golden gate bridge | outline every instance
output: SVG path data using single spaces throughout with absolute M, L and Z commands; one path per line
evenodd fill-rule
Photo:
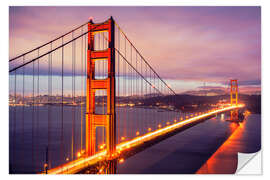
M 10 144 L 10 173 L 34 173 L 63 174 L 86 173 L 104 173 L 111 174 L 116 173 L 116 166 L 127 158 L 162 140 L 208 119 L 220 113 L 230 112 L 230 121 L 239 122 L 239 116 L 238 111 L 245 106 L 238 102 L 238 85 L 237 80 L 230 80 L 230 103 L 214 107 L 210 106 L 205 106 L 193 112 L 185 112 L 181 111 L 176 100 L 176 93 L 158 74 L 144 58 L 117 23 L 111 18 L 102 23 L 95 23 L 91 20 L 72 30 L 42 45 L 9 60 L 10 102 Z

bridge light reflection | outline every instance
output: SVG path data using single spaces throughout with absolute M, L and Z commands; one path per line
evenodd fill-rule
M 48 164 L 46 162 L 44 165 L 44 173 L 45 171 L 47 175 L 47 169 L 48 171 L 47 167 L 48 169 Z
M 44 169 L 45 169 L 49 166 L 48 165 L 46 162 L 44 165 Z
M 221 114 L 221 120 L 224 121 L 224 114 Z
M 99 171 L 100 174 L 103 174 L 104 167 L 101 167 L 101 169 Z
M 222 172 L 224 173 L 226 171 L 227 173 L 232 172 L 234 172 L 237 167 L 237 157 L 233 156 L 233 158 L 229 158 L 227 161 L 223 161 L 223 158 L 219 158 L 221 157 L 225 154 L 230 154 L 234 151 L 232 151 L 232 146 L 234 150 L 236 146 L 237 148 L 241 147 L 241 145 L 238 140 L 243 134 L 243 124 L 241 123 L 230 123 L 231 135 L 219 148 L 207 161 L 196 173 L 197 174 L 214 174 L 214 173 L 218 174 Z M 220 163 L 223 163 L 222 166 L 219 166 Z
M 245 118 L 246 117 L 250 115 L 252 113 L 250 111 L 246 110 L 244 113 Z

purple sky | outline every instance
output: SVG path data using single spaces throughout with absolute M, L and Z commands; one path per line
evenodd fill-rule
M 261 79 L 261 16 L 260 7 L 10 7 L 10 32 L 9 36 L 10 40 L 10 58 L 31 49 L 56 37 L 87 21 L 92 16 L 95 22 L 102 22 L 112 16 L 147 60 L 166 81 L 178 92 L 200 88 L 204 82 L 211 86 L 220 86 L 231 78 L 236 78 L 240 81 L 241 91 L 260 91 Z

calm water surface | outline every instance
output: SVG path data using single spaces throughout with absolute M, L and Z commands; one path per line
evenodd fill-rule
M 246 121 L 241 124 L 241 127 L 237 124 L 222 120 L 220 116 L 208 120 L 167 139 L 147 149 L 128 159 L 122 164 L 118 164 L 118 173 L 123 174 L 179 174 L 202 173 L 234 173 L 237 167 L 237 152 L 249 153 L 258 152 L 261 148 L 261 116 L 257 114 L 253 114 L 248 117 Z M 213 156 L 214 152 L 219 152 L 219 156 Z M 230 139 L 229 143 L 225 142 Z M 226 147 L 222 145 L 226 143 Z M 222 147 L 222 151 L 218 150 Z

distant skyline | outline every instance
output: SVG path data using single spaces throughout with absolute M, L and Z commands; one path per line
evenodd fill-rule
M 56 37 L 87 21 L 91 16 L 95 22 L 102 22 L 113 16 L 116 21 L 123 29 L 134 44 L 146 59 L 166 82 L 178 93 L 195 90 L 201 90 L 205 82 L 209 91 L 224 87 L 230 78 L 239 79 L 240 91 L 247 93 L 259 93 L 261 88 L 261 7 L 169 7 L 71 7 L 9 7 L 9 37 L 10 41 L 9 46 L 9 56 L 12 57 L 31 49 Z

